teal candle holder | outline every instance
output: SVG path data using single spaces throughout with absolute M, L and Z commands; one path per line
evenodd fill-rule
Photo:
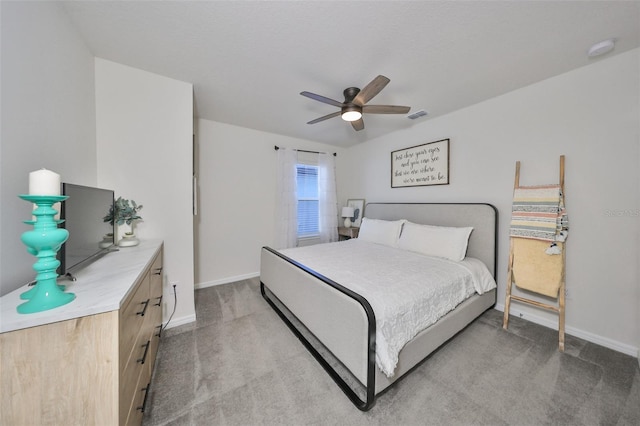
M 20 295 L 20 299 L 25 300 L 30 300 L 36 292 L 36 288 L 32 287 L 31 289 L 24 292 Z M 56 228 L 58 224 L 63 223 L 65 220 L 54 220 L 53 224 L 48 222 L 42 223 L 47 229 Z M 34 256 L 37 255 L 37 251 L 30 247 L 27 247 L 27 251 Z M 35 225 L 36 221 L 34 220 L 26 220 L 22 222 L 29 225 Z M 61 284 L 57 284 L 61 291 L 65 291 L 65 286 Z
M 68 239 L 68 231 L 57 227 L 59 222 L 53 218 L 58 212 L 52 208 L 53 204 L 63 201 L 68 198 L 67 196 L 45 195 L 19 195 L 19 197 L 38 206 L 33 213 L 37 220 L 24 222 L 28 224 L 33 224 L 34 229 L 23 233 L 21 239 L 26 246 L 29 253 L 37 257 L 37 260 L 32 267 L 37 273 L 35 286 L 30 290 L 22 294 L 20 298 L 29 300 L 17 307 L 17 312 L 23 314 L 39 312 L 51 309 L 67 304 L 75 299 L 74 293 L 64 293 L 64 287 L 57 284 L 57 269 L 61 264 L 55 257 L 62 244 Z

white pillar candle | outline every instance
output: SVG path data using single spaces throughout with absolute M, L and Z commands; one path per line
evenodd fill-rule
M 29 174 L 29 195 L 60 195 L 60 175 L 52 171 L 45 169 L 40 169 Z

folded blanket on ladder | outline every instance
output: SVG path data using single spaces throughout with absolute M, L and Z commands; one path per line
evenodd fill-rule
M 561 284 L 563 270 L 563 260 L 561 255 L 568 230 L 568 220 L 564 206 L 564 200 L 560 185 L 544 185 L 546 186 L 518 187 L 514 189 L 514 195 L 510 233 L 512 238 L 513 258 L 512 270 L 514 283 L 520 288 L 556 298 Z
M 543 186 L 521 187 L 514 188 L 514 194 L 510 235 L 516 237 L 534 239 L 554 242 L 565 240 L 568 227 L 568 221 L 564 205 L 563 196 L 559 185 L 547 185 Z
M 555 298 L 558 297 L 563 271 L 563 261 L 562 256 L 552 255 L 545 254 L 545 248 L 548 247 L 548 242 L 533 239 L 515 238 L 512 240 L 514 255 L 512 269 L 513 274 L 512 279 L 518 288 Z M 563 243 L 556 243 L 562 251 Z

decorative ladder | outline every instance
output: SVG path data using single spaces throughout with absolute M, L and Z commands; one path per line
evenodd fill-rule
M 512 300 L 558 313 L 559 321 L 558 329 L 559 335 L 559 350 L 564 352 L 565 340 L 565 288 L 566 242 L 563 244 L 561 256 L 562 256 L 562 269 L 558 296 L 556 299 L 556 304 L 543 303 L 535 300 L 512 294 L 513 276 L 514 248 L 514 239 L 519 237 L 510 236 L 510 249 L 507 278 L 507 283 L 503 324 L 505 331 L 508 327 L 510 305 Z M 562 194 L 564 197 L 564 180 L 565 160 L 564 155 L 560 155 L 560 164 L 559 183 Z M 520 160 L 516 164 L 514 190 L 520 187 Z

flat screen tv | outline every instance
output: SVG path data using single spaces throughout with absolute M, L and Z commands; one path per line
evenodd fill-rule
M 62 246 L 58 253 L 58 259 L 61 263 L 58 271 L 59 275 L 65 275 L 75 280 L 73 274 L 110 251 L 114 250 L 113 239 L 114 226 L 103 220 L 114 203 L 114 191 L 110 190 L 67 183 L 62 183 L 61 194 L 70 197 L 61 203 L 60 218 L 64 220 L 60 226 L 69 232 L 69 238 Z M 109 240 L 108 234 L 111 234 L 111 240 Z

